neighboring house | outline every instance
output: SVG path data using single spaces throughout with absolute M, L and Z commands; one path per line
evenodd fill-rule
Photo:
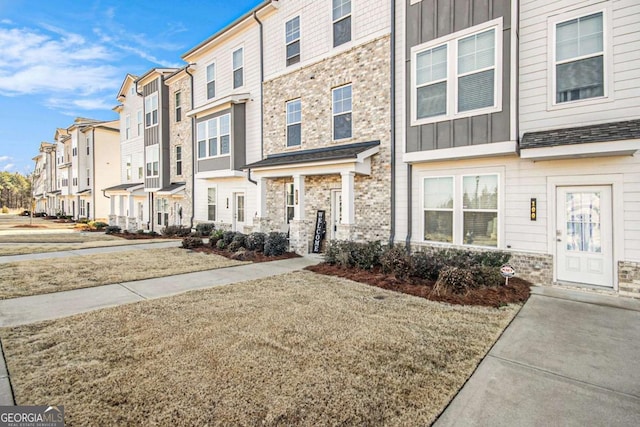
M 194 143 L 193 169 L 194 181 L 194 223 L 213 222 L 217 228 L 247 232 L 257 229 L 254 219 L 256 211 L 256 186 L 242 168 L 246 163 L 260 160 L 262 141 L 261 115 L 262 107 L 261 78 L 262 73 L 261 22 L 276 10 L 270 1 L 266 1 L 225 28 L 184 54 L 182 58 L 191 65 L 184 72 L 193 75 L 193 108 L 184 115 L 191 121 Z M 187 102 L 186 97 L 181 97 L 182 102 Z
M 109 212 L 109 202 L 103 195 L 101 190 L 120 181 L 117 167 L 120 163 L 119 130 L 117 121 L 103 122 L 79 117 L 75 119 L 73 124 L 66 129 L 57 129 L 55 136 L 57 147 L 58 187 L 61 191 L 57 213 L 70 216 L 75 219 L 84 218 L 106 220 Z
M 396 207 L 399 242 L 405 233 L 411 246 L 464 247 L 474 249 L 503 249 L 513 253 L 511 261 L 519 275 L 540 284 L 558 283 L 624 292 L 638 292 L 640 249 L 638 193 L 640 186 L 638 151 L 640 147 L 640 96 L 634 83 L 640 75 L 639 61 L 633 59 L 640 50 L 640 33 L 634 30 L 640 22 L 640 8 L 632 1 L 525 1 L 491 0 L 484 2 L 464 1 L 453 3 L 409 0 L 398 3 L 399 37 L 398 64 L 407 64 L 397 73 L 398 109 L 406 119 L 398 121 L 396 129 L 399 137 L 398 154 L 407 166 L 397 168 L 398 203 Z
M 376 0 L 367 3 L 345 0 L 301 1 L 281 0 L 275 13 L 261 18 L 264 26 L 263 141 L 259 161 L 248 158 L 245 168 L 257 182 L 256 220 L 261 231 L 289 230 L 291 249 L 303 254 L 320 249 L 314 239 L 316 218 L 320 216 L 326 220 L 327 239 L 356 240 L 388 240 L 390 236 L 391 190 L 390 108 L 391 8 L 388 0 Z
M 32 177 L 32 191 L 35 203 L 34 212 L 39 213 L 53 214 L 52 210 L 55 205 L 55 185 L 56 181 L 55 172 L 56 172 L 55 145 L 47 142 L 41 142 L 38 155 L 33 158 L 35 162 L 34 171 Z
M 117 100 L 121 103 L 113 109 L 120 115 L 119 125 L 120 129 L 120 179 L 118 184 L 104 189 L 105 194 L 110 198 L 109 224 L 118 226 L 124 230 L 133 231 L 149 229 L 150 212 L 149 203 L 150 195 L 144 191 L 144 131 L 143 98 L 137 91 L 136 82 L 137 76 L 127 74 L 118 93 Z

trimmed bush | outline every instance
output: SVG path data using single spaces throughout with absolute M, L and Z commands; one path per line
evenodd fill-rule
M 449 293 L 462 294 L 466 294 L 469 290 L 477 287 L 472 270 L 465 268 L 450 266 L 446 266 L 441 271 L 432 291 L 437 295 Z
M 217 245 L 218 241 L 222 240 L 224 232 L 224 230 L 221 230 L 217 229 L 219 230 L 214 230 L 211 234 L 209 238 L 209 243 L 210 247 L 215 248 L 217 248 Z
M 383 248 L 380 241 L 373 241 L 375 242 L 360 243 L 356 244 L 356 250 L 351 252 L 351 256 L 356 267 L 366 270 L 370 270 L 380 264 L 380 258 L 383 253 Z
M 236 232 L 232 231 L 225 231 L 222 238 L 227 246 L 232 242 L 236 234 Z
M 181 247 L 185 249 L 191 249 L 201 247 L 203 246 L 203 242 L 202 238 L 194 236 L 190 236 L 182 239 L 182 245 Z
M 501 274 L 498 267 L 476 266 L 470 270 L 473 274 L 476 287 L 495 287 L 503 285 L 505 283 L 505 279 Z
M 278 256 L 283 254 L 287 252 L 289 244 L 286 233 L 276 232 L 270 232 L 265 241 L 264 250 L 264 254 L 268 256 Z
M 441 258 L 433 254 L 420 251 L 414 253 L 411 255 L 412 263 L 412 267 L 411 276 L 429 280 L 437 280 L 440 271 L 445 265 Z
M 399 278 L 404 278 L 410 276 L 412 272 L 412 260 L 410 256 L 402 245 L 396 245 L 386 249 L 380 257 L 380 262 L 383 272 L 392 274 Z
M 214 223 L 200 223 L 196 225 L 196 232 L 197 236 L 202 237 L 209 237 L 214 229 L 215 229 L 215 227 Z
M 219 239 L 216 244 L 216 248 L 220 250 L 224 250 L 225 249 L 227 245 L 225 243 L 224 239 Z
M 104 222 L 98 221 L 94 222 L 91 222 L 88 224 L 97 230 L 102 230 L 109 226 L 108 225 L 108 224 Z
M 228 250 L 234 252 L 238 251 L 240 249 L 245 247 L 245 237 L 244 233 L 236 232 L 231 242 L 228 246 Z
M 119 233 L 121 232 L 121 228 L 118 226 L 109 226 L 105 227 L 105 234 L 112 234 Z
M 254 232 L 245 237 L 245 245 L 246 249 L 250 251 L 263 252 L 264 250 L 265 241 L 267 236 L 265 233 L 258 232 Z
M 191 232 L 190 228 L 182 226 L 176 225 L 165 226 L 161 231 L 161 234 L 167 237 L 185 237 L 190 236 Z

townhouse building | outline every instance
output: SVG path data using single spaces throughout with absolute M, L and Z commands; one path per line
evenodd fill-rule
M 256 220 L 261 231 L 289 230 L 291 249 L 299 253 L 321 250 L 320 238 L 323 231 L 314 229 L 325 223 L 324 231 L 329 239 L 367 240 L 388 240 L 390 231 L 390 104 L 391 10 L 389 1 L 377 0 L 363 3 L 346 0 L 314 1 L 290 1 L 280 0 L 275 12 L 263 18 L 264 61 L 263 96 L 263 141 L 259 161 L 248 160 L 245 168 L 257 184 Z
M 192 77 L 193 85 L 192 109 L 184 113 L 192 125 L 193 149 L 194 208 L 193 213 L 194 223 L 211 222 L 219 229 L 233 230 L 247 233 L 258 229 L 254 220 L 256 209 L 256 185 L 242 168 L 246 163 L 261 160 L 262 134 L 262 92 L 261 88 L 263 48 L 261 44 L 262 20 L 274 13 L 276 2 L 266 1 L 228 26 L 185 53 L 182 57 L 189 65 L 186 70 Z
M 55 206 L 56 177 L 55 176 L 56 169 L 55 144 L 46 142 L 42 142 L 39 147 L 39 154 L 33 158 L 35 163 L 32 178 L 32 192 L 34 199 L 34 213 L 54 214 L 53 209 Z
M 640 22 L 640 7 L 632 1 L 520 1 L 498 0 L 450 2 L 408 0 L 398 3 L 398 64 L 396 108 L 400 115 L 395 128 L 401 142 L 395 153 L 404 165 L 396 169 L 398 231 L 412 247 L 462 247 L 483 250 L 500 249 L 512 252 L 512 263 L 520 275 L 536 283 L 573 285 L 638 295 L 639 264 L 638 231 L 638 151 L 640 144 L 637 78 L 640 73 L 636 54 L 640 49 L 640 34 L 633 30 Z

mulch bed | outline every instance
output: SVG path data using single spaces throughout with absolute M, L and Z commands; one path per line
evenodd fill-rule
M 249 261 L 255 263 L 266 262 L 287 259 L 300 257 L 301 256 L 293 252 L 287 252 L 278 256 L 266 256 L 263 252 L 249 251 L 231 252 L 212 248 L 208 246 L 201 246 L 201 247 L 190 249 L 195 252 L 220 255 L 228 258 L 241 261 Z
M 400 292 L 435 301 L 461 305 L 475 305 L 497 307 L 512 303 L 523 303 L 529 298 L 531 282 L 515 277 L 510 279 L 507 286 L 489 287 L 471 290 L 465 294 L 448 293 L 444 294 L 436 294 L 431 291 L 435 282 L 417 278 L 399 279 L 392 275 L 383 273 L 378 266 L 370 271 L 353 268 L 346 269 L 337 265 L 323 264 L 309 266 L 305 269 L 321 274 L 337 276 L 389 290 Z
M 11 227 L 13 228 L 46 228 L 45 226 L 39 225 L 33 225 L 26 224 L 22 225 L 17 225 Z
M 169 237 L 158 234 L 159 235 L 155 235 L 148 233 L 110 233 L 109 235 L 129 240 L 138 240 L 161 239 L 173 239 L 171 238 L 180 239 L 177 237 Z

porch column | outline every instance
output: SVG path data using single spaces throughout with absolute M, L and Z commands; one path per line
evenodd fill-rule
M 354 180 L 355 172 L 342 172 L 341 176 L 342 208 L 342 219 L 341 224 L 350 225 L 355 223 L 354 204 Z
M 257 210 L 256 214 L 257 218 L 262 218 L 266 217 L 267 213 L 266 203 L 267 195 L 266 191 L 267 187 L 266 178 L 257 178 Z
M 115 209 L 115 195 L 112 195 L 110 198 L 110 215 L 114 215 L 116 214 Z
M 135 210 L 134 209 L 134 200 L 133 195 L 130 194 L 126 197 L 128 197 L 128 208 L 127 217 L 133 217 L 134 215 Z
M 304 199 L 305 201 L 304 175 L 293 175 L 294 193 L 294 220 L 305 220 L 305 208 Z

